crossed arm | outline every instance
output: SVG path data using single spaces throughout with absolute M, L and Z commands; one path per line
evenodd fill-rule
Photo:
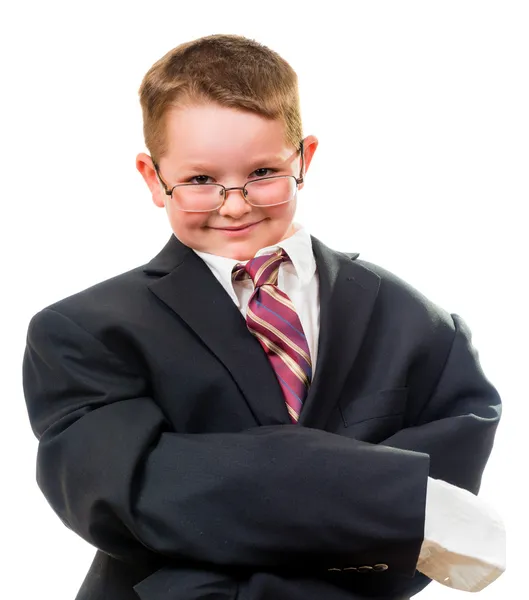
M 104 552 L 127 562 L 148 561 L 156 555 L 176 564 L 199 562 L 220 568 L 239 567 L 256 571 L 288 567 L 320 570 L 364 564 L 387 563 L 392 572 L 410 577 L 414 574 L 424 531 L 424 507 L 428 475 L 476 492 L 494 437 L 501 405 L 496 391 L 482 374 L 466 325 L 456 317 L 453 344 L 436 389 L 415 426 L 401 431 L 378 446 L 319 430 L 285 425 L 258 427 L 237 433 L 175 434 L 140 376 L 132 372 L 95 337 L 62 314 L 45 308 L 30 323 L 23 367 L 25 397 L 32 429 L 39 440 L 36 481 L 53 509 L 69 528 Z

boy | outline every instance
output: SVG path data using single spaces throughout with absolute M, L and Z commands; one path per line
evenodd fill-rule
M 153 261 L 45 307 L 30 320 L 24 363 L 24 387 L 30 422 L 38 439 L 37 484 L 65 525 L 99 549 L 77 599 L 99 598 L 156 600 L 193 598 L 341 600 L 371 597 L 402 600 L 418 592 L 433 578 L 449 586 L 478 591 L 503 571 L 504 537 L 501 523 L 476 496 L 500 416 L 500 397 L 482 371 L 464 320 L 439 308 L 394 275 L 353 255 L 331 250 L 294 221 L 297 196 L 319 141 L 314 136 L 302 137 L 296 74 L 274 51 L 238 35 L 214 35 L 180 45 L 155 63 L 139 87 L 148 155 L 140 152 L 136 162 L 157 206 L 165 208 L 174 234 Z

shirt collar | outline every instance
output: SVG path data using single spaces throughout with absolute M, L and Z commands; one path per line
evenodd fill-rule
M 293 223 L 296 230 L 292 236 L 273 245 L 260 249 L 255 256 L 272 253 L 279 248 L 283 248 L 290 257 L 301 285 L 307 285 L 312 278 L 316 269 L 316 264 L 312 249 L 312 241 L 310 235 L 306 229 L 298 223 Z M 231 276 L 234 266 L 239 263 L 244 264 L 249 261 L 243 261 L 199 251 L 192 249 L 207 265 L 220 282 L 238 306 L 239 301 L 234 289 Z

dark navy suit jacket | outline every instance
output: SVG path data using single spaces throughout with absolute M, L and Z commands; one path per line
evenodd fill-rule
M 258 341 L 247 330 L 244 318 L 203 261 L 173 235 L 161 252 L 148 264 L 112 278 L 44 308 L 30 319 L 23 365 L 24 390 L 31 427 L 38 438 L 37 483 L 50 504 L 65 525 L 99 550 L 76 599 L 163 600 L 206 598 L 238 600 L 349 600 L 362 598 L 407 599 L 427 584 L 428 579 L 414 570 L 423 538 L 426 483 L 429 475 L 477 493 L 500 416 L 500 397 L 480 367 L 469 329 L 460 316 L 444 311 L 395 275 L 354 255 L 335 251 L 312 237 L 320 284 L 320 337 L 316 372 L 298 424 L 291 424 L 277 379 Z

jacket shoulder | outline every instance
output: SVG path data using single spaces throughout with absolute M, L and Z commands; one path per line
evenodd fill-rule
M 409 321 L 429 327 L 442 327 L 454 331 L 454 322 L 450 312 L 429 298 L 417 287 L 408 282 L 404 278 L 380 265 L 370 261 L 358 258 L 358 253 L 344 253 L 352 259 L 357 268 L 368 270 L 379 278 L 380 284 L 377 301 L 382 312 L 404 322 Z
M 89 321 L 101 319 L 119 322 L 129 314 L 141 313 L 142 309 L 150 299 L 147 283 L 150 278 L 144 273 L 144 264 L 130 270 L 108 278 L 60 299 L 41 308 L 31 319 L 32 321 L 38 314 L 49 310 L 60 313 L 81 325 L 86 327 Z

